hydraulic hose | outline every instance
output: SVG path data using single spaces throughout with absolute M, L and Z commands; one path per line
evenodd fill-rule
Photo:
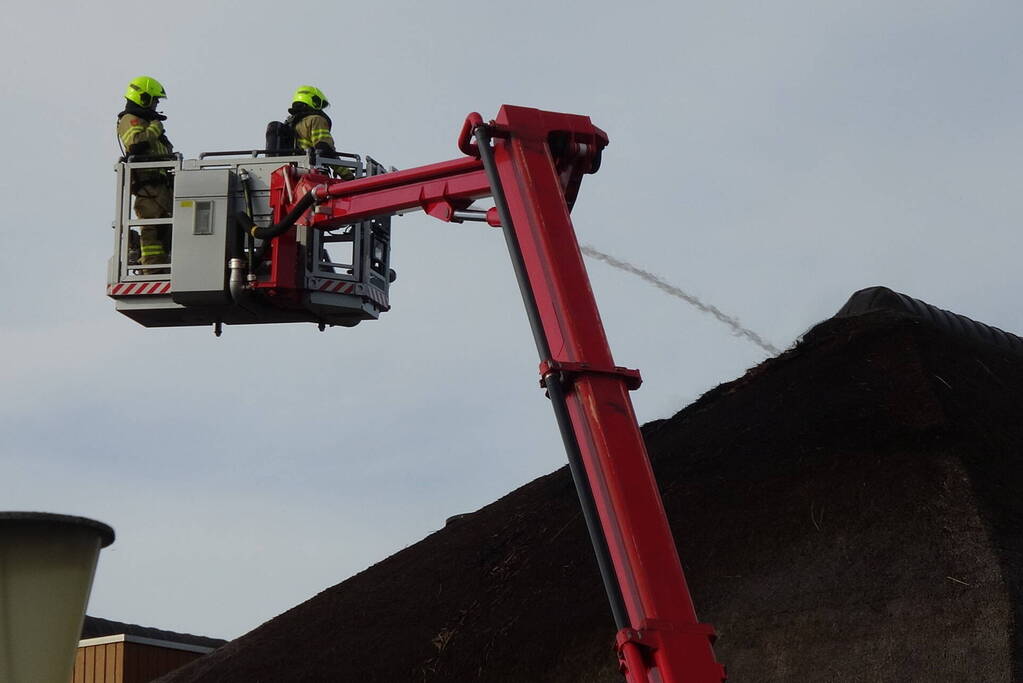
M 228 245 L 228 256 L 231 260 L 235 258 L 242 259 L 244 250 L 244 238 L 248 231 L 248 224 L 239 218 L 247 215 L 243 212 L 238 212 L 228 224 L 226 240 Z
M 243 190 L 247 215 L 252 217 L 254 214 L 250 182 L 251 176 L 247 170 L 242 169 L 239 175 Z M 247 254 L 247 269 L 250 274 L 254 272 L 254 263 L 255 239 L 249 231 L 245 231 L 244 250 Z
M 255 246 L 255 240 L 250 232 L 255 224 L 250 214 L 244 211 L 236 212 L 228 225 L 227 239 L 229 247 L 228 254 L 232 277 L 231 286 L 232 297 L 238 302 L 239 298 L 236 294 L 234 280 L 237 264 L 245 265 L 244 271 L 252 277 L 255 273 L 255 264 L 260 264 L 269 242 L 263 242 L 258 250 Z M 244 285 L 244 277 L 240 276 L 239 285 Z
M 279 223 L 264 227 L 257 226 L 251 217 L 244 212 L 236 213 L 236 219 L 253 238 L 267 240 L 277 237 L 292 228 L 297 221 L 315 202 L 314 192 L 308 192 L 297 202 L 291 210 Z

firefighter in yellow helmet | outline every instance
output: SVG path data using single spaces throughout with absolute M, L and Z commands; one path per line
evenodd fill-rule
M 294 94 L 292 104 L 288 111 L 290 115 L 285 122 L 294 132 L 296 145 L 304 151 L 314 148 L 321 151 L 334 152 L 335 146 L 331 132 L 332 122 L 323 110 L 330 105 L 321 89 L 311 86 L 305 85 L 299 87 Z
M 125 109 L 118 115 L 117 124 L 118 139 L 125 156 L 154 157 L 165 157 L 172 154 L 173 148 L 165 133 L 163 122 L 167 117 L 155 110 L 159 101 L 167 96 L 163 87 L 156 79 L 146 76 L 139 76 L 130 82 L 125 93 L 126 103 Z M 163 218 L 172 216 L 173 191 L 171 175 L 164 169 L 135 170 L 131 182 L 131 192 L 135 197 L 134 208 L 137 218 Z M 141 227 L 140 234 L 141 257 L 138 261 L 143 264 L 169 263 L 170 225 L 149 225 Z M 149 273 L 166 273 L 165 269 L 150 269 Z

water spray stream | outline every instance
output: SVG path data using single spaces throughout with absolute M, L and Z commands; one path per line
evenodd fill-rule
M 698 298 L 668 283 L 651 273 L 600 251 L 588 245 L 581 245 L 581 252 L 590 257 L 603 262 L 615 268 L 633 274 L 669 294 L 685 301 L 704 313 L 708 313 L 729 327 L 739 336 L 745 337 L 764 350 L 773 355 L 778 355 L 780 351 L 753 331 L 743 326 L 738 319 L 727 315 L 714 306 L 704 303 Z

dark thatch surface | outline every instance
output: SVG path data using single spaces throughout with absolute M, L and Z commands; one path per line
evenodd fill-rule
M 1023 570 L 1023 452 L 1023 359 L 1011 353 L 949 332 L 907 312 L 877 311 L 821 322 L 793 349 L 710 392 L 672 418 L 646 425 L 644 433 L 698 610 L 720 633 L 716 649 L 734 681 L 981 681 L 999 683 L 1023 680 L 1019 632 Z M 611 646 L 614 631 L 567 470 L 542 477 L 294 608 L 213 653 L 163 678 L 160 683 L 438 682 L 595 683 L 620 680 Z

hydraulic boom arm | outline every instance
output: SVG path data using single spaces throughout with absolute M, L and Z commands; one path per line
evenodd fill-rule
M 698 622 L 628 392 L 640 385 L 639 372 L 615 367 L 569 215 L 584 174 L 596 172 L 608 136 L 586 117 L 505 105 L 489 125 L 477 113 L 467 116 L 457 143 L 465 158 L 343 183 L 315 173 L 298 174 L 289 166 L 282 167 L 274 183 L 275 217 L 285 230 L 289 221 L 324 229 L 416 207 L 444 221 L 482 218 L 503 229 L 541 360 L 541 381 L 552 401 L 617 628 L 617 645 L 622 671 L 630 683 L 722 683 L 725 669 L 713 657 L 713 627 Z M 473 200 L 492 196 L 496 207 L 476 214 L 466 211 Z

